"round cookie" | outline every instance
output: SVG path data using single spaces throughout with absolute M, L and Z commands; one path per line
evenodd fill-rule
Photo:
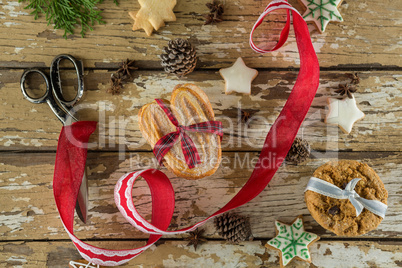
M 305 201 L 310 212 L 314 219 L 324 228 L 340 236 L 355 236 L 364 234 L 376 228 L 383 219 L 379 216 L 364 208 L 360 215 L 356 218 L 356 210 L 348 199 L 337 199 L 325 196 L 309 190 L 305 192 Z M 348 182 L 355 178 L 361 179 L 356 185 L 355 190 L 362 198 L 380 201 L 387 205 L 388 193 L 379 177 L 372 168 L 366 164 L 351 160 L 342 160 L 337 162 L 329 162 L 321 166 L 314 172 L 313 176 L 333 184 L 339 188 L 344 189 Z

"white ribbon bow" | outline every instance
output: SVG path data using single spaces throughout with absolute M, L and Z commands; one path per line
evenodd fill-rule
M 354 189 L 357 184 L 360 180 L 360 178 L 356 178 L 350 181 L 343 190 L 336 186 L 326 181 L 319 179 L 315 177 L 311 177 L 305 190 L 305 191 L 310 190 L 326 196 L 338 199 L 348 199 L 355 208 L 356 210 L 356 218 L 360 215 L 364 207 L 373 213 L 383 218 L 385 217 L 385 213 L 387 209 L 387 205 L 377 200 L 369 200 L 361 197 L 356 193 Z

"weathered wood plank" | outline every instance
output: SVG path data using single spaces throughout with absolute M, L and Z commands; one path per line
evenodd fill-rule
M 78 108 L 80 120 L 95 120 L 99 122 L 98 130 L 93 136 L 91 149 L 112 150 L 150 150 L 150 146 L 145 142 L 138 128 L 137 112 L 141 106 L 159 97 L 170 98 L 170 93 L 175 85 L 192 81 L 205 90 L 219 119 L 225 127 L 222 150 L 229 151 L 250 150 L 259 151 L 265 139 L 266 134 L 282 108 L 296 79 L 297 72 L 286 71 L 278 72 L 261 71 L 253 84 L 252 96 L 223 94 L 224 83 L 219 74 L 211 71 L 196 72 L 184 80 L 155 71 L 136 71 L 133 82 L 125 85 L 122 94 L 113 96 L 105 92 L 109 85 L 110 71 L 89 71 L 85 78 L 87 91 Z M 328 150 L 367 151 L 398 151 L 402 149 L 394 144 L 400 144 L 402 124 L 400 120 L 402 116 L 400 88 L 402 88 L 401 72 L 362 72 L 359 90 L 355 95 L 359 106 L 367 116 L 356 124 L 350 135 L 346 135 L 335 126 L 329 126 L 324 123 L 325 111 L 327 97 L 334 96 L 339 83 L 349 82 L 344 73 L 339 71 L 329 72 L 324 70 L 321 74 L 320 86 L 312 107 L 299 133 L 311 143 L 313 150 L 324 151 Z M 34 105 L 24 99 L 19 89 L 19 80 L 22 70 L 0 70 L 0 115 L 0 150 L 55 150 L 61 125 L 47 105 Z M 248 126 L 241 122 L 238 107 L 256 112 Z M 65 84 L 72 88 L 75 80 L 66 78 Z
M 0 49 L 3 53 L 0 62 L 0 67 L 17 67 L 48 66 L 55 55 L 63 53 L 69 53 L 83 59 L 87 67 L 115 67 L 122 59 L 129 58 L 136 59 L 139 66 L 143 68 L 161 68 L 158 56 L 168 40 L 179 37 L 190 38 L 197 48 L 199 57 L 199 68 L 219 68 L 232 63 L 238 56 L 242 56 L 251 67 L 291 67 L 298 66 L 299 62 L 294 35 L 292 32 L 288 43 L 278 52 L 261 56 L 256 55 L 248 45 L 249 31 L 268 1 L 257 1 L 239 0 L 232 3 L 228 1 L 225 6 L 225 21 L 216 25 L 203 25 L 202 14 L 208 11 L 204 4 L 210 1 L 204 0 L 200 1 L 186 0 L 179 1 L 174 10 L 178 20 L 169 24 L 151 37 L 147 37 L 143 31 L 132 32 L 132 21 L 127 12 L 140 8 L 137 1 L 120 1 L 120 7 L 115 7 L 109 0 L 100 6 L 107 25 L 94 25 L 95 31 L 87 33 L 87 38 L 81 39 L 78 33 L 65 40 L 61 30 L 53 31 L 52 26 L 48 26 L 43 16 L 35 22 L 29 10 L 23 10 L 26 4 L 14 0 L 0 2 Z M 340 11 L 345 21 L 340 24 L 330 24 L 323 35 L 318 34 L 313 25 L 308 26 L 322 67 L 364 67 L 401 66 L 401 47 L 397 44 L 400 40 L 400 18 L 398 1 L 385 1 L 368 0 L 363 3 L 356 1 L 343 2 Z M 283 20 L 283 13 L 268 18 L 272 21 L 263 30 L 263 34 L 270 43 L 279 35 L 278 28 Z M 301 13 L 304 9 L 294 0 L 291 2 Z M 268 26 L 275 30 L 268 31 Z
M 166 267 L 243 267 L 279 267 L 279 254 L 275 251 L 264 248 L 265 241 L 259 241 L 245 242 L 239 245 L 233 245 L 218 241 L 209 241 L 199 246 L 196 251 L 192 246 L 188 247 L 185 241 L 162 241 L 158 245 L 151 248 L 121 267 Z M 310 247 L 312 259 L 312 264 L 296 260 L 287 266 L 291 268 L 300 267 L 321 267 L 326 268 L 349 267 L 401 267 L 402 251 L 402 242 L 373 242 L 359 241 L 347 241 L 319 241 Z M 63 268 L 68 266 L 69 261 L 81 258 L 79 254 L 72 243 L 66 242 L 54 241 L 50 242 L 0 242 L 0 261 L 7 267 L 42 267 Z M 129 248 L 144 245 L 140 242 L 114 241 L 107 242 L 103 241 L 95 243 L 101 247 L 118 248 Z
M 334 237 L 332 233 L 327 232 L 314 221 L 306 208 L 303 191 L 313 171 L 322 164 L 331 159 L 352 159 L 366 162 L 375 169 L 383 181 L 389 193 L 387 216 L 377 229 L 364 236 L 366 238 L 402 238 L 402 226 L 400 222 L 400 212 L 402 208 L 400 197 L 402 190 L 399 178 L 401 171 L 402 157 L 401 153 L 324 153 L 317 159 L 312 159 L 298 166 L 287 164 L 283 165 L 265 190 L 251 202 L 238 209 L 238 212 L 250 217 L 254 236 L 258 238 L 272 237 L 275 233 L 273 224 L 275 219 L 290 221 L 297 215 L 304 214 L 307 229 L 325 237 Z M 68 239 L 59 219 L 54 203 L 51 185 L 54 159 L 54 153 L 2 153 L 0 157 L 0 202 L 2 206 L 0 214 L 0 231 L 3 235 L 0 240 L 45 239 Z M 124 174 L 131 171 L 153 166 L 154 156 L 150 153 L 134 153 L 122 155 L 115 153 L 97 153 L 93 152 L 88 155 L 87 170 L 90 197 L 89 210 L 90 218 L 87 225 L 82 225 L 76 217 L 75 231 L 79 238 L 133 239 L 147 237 L 124 220 L 114 203 L 113 193 L 116 181 Z M 197 181 L 188 181 L 168 174 L 175 190 L 176 207 L 171 226 L 172 229 L 183 228 L 200 221 L 220 208 L 234 196 L 249 178 L 257 158 L 257 153 L 224 153 L 222 165 L 214 175 Z M 150 220 L 151 203 L 148 188 L 144 180 L 140 180 L 135 186 L 133 194 L 135 203 L 138 209 L 146 219 Z M 219 238 L 211 221 L 205 225 L 207 237 Z

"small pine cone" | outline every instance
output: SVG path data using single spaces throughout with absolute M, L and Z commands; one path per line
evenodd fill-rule
M 192 72 L 196 65 L 197 61 L 195 48 L 192 45 L 188 40 L 178 38 L 174 40 L 169 41 L 168 46 L 163 48 L 164 53 L 160 56 L 162 65 L 167 73 L 173 73 L 179 76 L 183 76 Z
M 252 238 L 252 234 L 250 225 L 249 218 L 233 213 L 227 213 L 220 216 L 216 217 L 214 221 L 216 229 L 218 230 L 219 235 L 221 235 L 224 239 L 233 243 L 238 243 Z
M 295 138 L 295 139 L 286 157 L 286 161 L 297 163 L 300 163 L 306 160 L 310 155 L 310 146 L 308 142 L 299 138 Z

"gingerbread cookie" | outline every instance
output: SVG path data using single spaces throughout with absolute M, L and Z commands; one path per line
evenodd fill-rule
M 388 195 L 383 183 L 373 169 L 366 164 L 351 160 L 343 160 L 336 162 L 328 162 L 317 169 L 314 173 L 312 179 L 320 183 L 330 191 L 335 188 L 335 194 L 327 194 L 319 190 L 311 190 L 310 183 L 306 189 L 305 196 L 307 207 L 315 220 L 324 228 L 340 236 L 355 236 L 364 234 L 374 229 L 379 225 L 383 218 L 385 213 Z M 343 198 L 339 199 L 339 193 L 344 194 Z M 335 198 L 338 193 L 338 198 Z
M 338 10 L 338 8 L 341 4 L 343 0 L 330 0 L 326 1 L 318 0 L 298 0 L 303 4 L 306 9 L 305 14 L 304 12 L 303 17 L 307 23 L 312 21 L 321 34 L 324 32 L 327 26 L 330 21 L 337 22 L 341 22 L 344 20 Z
M 283 267 L 290 263 L 293 259 L 297 259 L 311 263 L 311 255 L 309 251 L 310 245 L 320 239 L 316 234 L 311 233 L 304 230 L 303 218 L 301 214 L 290 224 L 285 224 L 279 221 L 275 221 L 276 233 L 276 237 L 268 241 L 265 247 L 273 249 L 278 250 L 280 254 L 280 266 Z

